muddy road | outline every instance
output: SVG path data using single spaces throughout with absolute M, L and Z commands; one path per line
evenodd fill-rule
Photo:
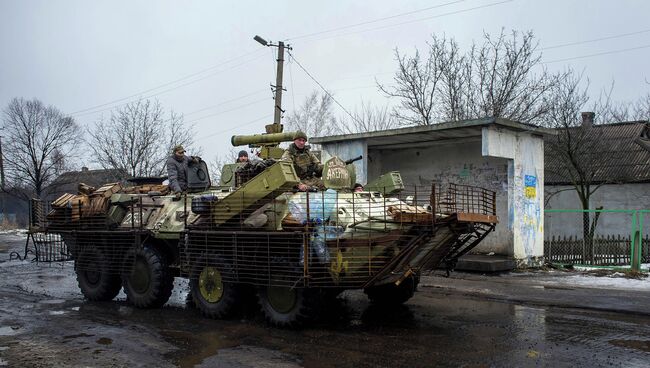
M 139 310 L 128 305 L 122 293 L 113 303 L 86 303 L 78 291 L 72 265 L 40 266 L 27 261 L 8 261 L 10 251 L 21 247 L 25 239 L 19 236 L 0 235 L 0 365 L 15 367 L 375 367 L 466 367 L 609 366 L 646 367 L 650 365 L 650 315 L 604 312 L 579 308 L 564 308 L 486 298 L 426 285 L 405 305 L 395 309 L 382 310 L 370 305 L 362 292 L 347 292 L 326 308 L 326 313 L 314 325 L 299 331 L 272 328 L 265 324 L 260 314 L 251 309 L 241 320 L 220 321 L 206 319 L 185 302 L 187 282 L 176 278 L 174 295 L 164 308 L 152 310 Z

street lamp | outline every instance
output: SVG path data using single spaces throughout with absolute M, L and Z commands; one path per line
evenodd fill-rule
M 264 46 L 268 46 L 269 45 L 267 41 L 258 35 L 255 35 L 253 39 Z

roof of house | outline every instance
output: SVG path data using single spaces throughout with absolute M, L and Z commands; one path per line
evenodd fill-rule
M 66 172 L 57 177 L 48 187 L 48 192 L 52 195 L 67 193 L 77 193 L 79 183 L 84 183 L 91 186 L 98 187 L 104 184 L 114 182 L 119 182 L 131 177 L 122 170 L 116 169 L 101 169 L 91 170 L 84 168 L 80 171 L 74 171 Z
M 445 122 L 433 125 L 417 126 L 386 130 L 351 134 L 336 135 L 324 137 L 315 137 L 310 139 L 310 143 L 321 144 L 326 144 L 356 140 L 365 140 L 369 147 L 378 147 L 396 145 L 407 143 L 412 145 L 420 143 L 427 144 L 432 141 L 436 141 L 472 137 L 481 137 L 483 127 L 492 125 L 517 131 L 527 131 L 536 134 L 542 135 L 555 134 L 554 130 L 501 118 L 491 118 L 486 118 Z
M 647 121 L 632 121 L 620 123 L 594 125 L 590 128 L 574 127 L 565 132 L 558 128 L 558 134 L 554 136 L 545 136 L 545 183 L 559 185 L 572 183 L 572 177 L 578 173 L 570 164 L 571 160 L 575 161 L 587 177 L 590 183 L 627 183 L 650 182 L 650 126 Z M 569 145 L 573 148 L 568 150 Z

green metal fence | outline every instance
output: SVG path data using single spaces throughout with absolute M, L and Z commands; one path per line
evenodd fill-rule
M 584 210 L 562 209 L 545 209 L 545 230 L 544 253 L 547 262 L 556 263 L 593 266 L 620 267 L 629 267 L 635 270 L 647 269 L 650 262 L 650 225 L 644 225 L 650 215 L 650 210 Z

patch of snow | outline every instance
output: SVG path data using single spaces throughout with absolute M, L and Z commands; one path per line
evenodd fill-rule
M 0 366 L 8 366 L 8 362 L 4 360 L 1 357 L 0 359 Z
M 63 315 L 67 312 L 63 311 L 51 311 L 50 310 L 49 315 Z
M 600 277 L 588 275 L 572 275 L 564 277 L 554 277 L 553 280 L 542 280 L 539 282 L 545 285 L 557 284 L 561 284 L 569 286 L 576 286 L 613 289 L 626 290 L 650 290 L 650 279 L 632 279 L 621 277 Z
M 17 260 L 10 260 L 12 261 L 8 261 L 0 262 L 0 268 L 11 267 L 19 266 L 24 265 L 28 265 L 32 264 L 32 262 L 27 260 L 21 260 L 23 261 Z
M 10 229 L 8 230 L 0 230 L 0 234 L 21 235 L 27 235 L 28 231 L 28 229 Z
M 18 334 L 20 332 L 20 328 L 15 328 L 8 326 L 3 326 L 1 327 L 0 328 L 0 336 L 10 336 Z

